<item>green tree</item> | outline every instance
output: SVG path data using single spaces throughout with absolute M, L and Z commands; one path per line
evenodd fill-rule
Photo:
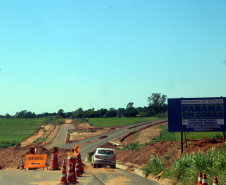
M 107 113 L 107 117 L 116 117 L 117 115 L 117 113 L 115 109 L 114 108 L 110 108 L 108 112 Z
M 121 118 L 123 116 L 125 116 L 125 108 L 118 108 L 117 113 L 118 117 Z
M 72 112 L 68 112 L 64 114 L 65 116 L 65 118 L 70 118 L 71 117 L 73 113 Z
M 63 117 L 64 118 L 65 117 L 64 110 L 63 109 L 59 109 L 59 112 L 58 110 L 57 115 Z
M 23 110 L 21 111 L 16 113 L 15 117 L 20 118 L 35 118 L 36 116 L 34 112 L 32 113 L 31 111 Z
M 151 93 L 153 94 L 149 97 L 148 98 L 149 105 L 148 107 L 149 111 L 149 115 L 151 116 L 162 115 L 167 111 L 167 106 L 166 102 L 167 96 L 163 94 L 162 96 L 161 93 Z
M 127 104 L 127 107 L 125 112 L 125 116 L 128 117 L 136 117 L 136 116 L 138 112 L 137 111 L 133 106 L 133 104 L 135 103 L 131 102 Z
M 82 108 L 81 107 L 75 111 L 74 112 L 72 117 L 75 118 L 83 118 L 84 116 L 84 112 Z
M 11 117 L 7 112 L 5 115 L 5 118 L 11 118 Z
M 88 112 L 88 117 L 91 118 L 99 117 L 99 116 L 98 112 L 93 109 Z
M 103 108 L 98 111 L 99 112 L 99 116 L 102 117 L 107 117 L 107 114 L 108 110 Z

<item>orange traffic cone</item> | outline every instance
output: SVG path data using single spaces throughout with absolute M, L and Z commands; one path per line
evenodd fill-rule
M 81 176 L 82 174 L 82 170 L 81 159 L 81 155 L 82 154 L 78 153 L 78 157 L 77 155 L 79 166 L 79 170 Z
M 202 174 L 203 173 L 199 172 L 198 179 L 198 185 L 202 185 Z
M 80 176 L 80 172 L 79 167 L 78 158 L 76 158 L 75 169 L 75 173 L 78 178 Z
M 63 161 L 62 170 L 61 176 L 61 180 L 60 184 L 67 184 L 67 181 L 66 176 L 67 176 L 66 172 L 66 168 L 65 161 Z
M 214 177 L 213 185 L 218 185 L 218 181 L 217 177 Z
M 70 163 L 68 167 L 67 174 L 67 183 L 73 183 L 72 174 L 73 176 L 72 168 L 72 164 Z
M 208 185 L 207 182 L 206 174 L 203 174 L 202 185 Z
M 76 174 L 75 173 L 75 169 L 76 157 L 72 157 L 72 179 L 74 183 L 77 183 Z
M 51 161 L 51 170 L 58 170 L 59 169 L 58 166 L 58 155 L 56 154 L 52 154 Z
M 20 169 L 24 169 L 23 159 L 22 161 L 21 159 L 21 164 Z
M 75 169 L 72 168 L 72 177 L 73 183 L 78 183 L 77 180 L 75 172 Z

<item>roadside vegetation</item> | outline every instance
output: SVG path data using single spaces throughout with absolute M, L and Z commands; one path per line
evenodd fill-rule
M 63 119 L 59 117 L 48 117 L 44 118 L 11 118 L 5 119 L 7 118 L 1 118 L 0 121 L 0 148 L 4 148 L 18 145 L 23 141 L 32 135 L 40 129 L 42 125 L 45 125 L 51 123 L 63 123 Z
M 214 177 L 218 177 L 219 184 L 224 184 L 226 181 L 226 145 L 223 149 L 218 149 L 212 148 L 211 152 L 205 153 L 201 151 L 197 153 L 185 154 L 181 157 L 175 158 L 172 153 L 169 152 L 169 154 L 165 156 L 160 157 L 157 155 L 153 155 L 149 157 L 151 158 L 146 166 L 142 168 L 143 173 L 146 177 L 150 174 L 155 176 L 159 174 L 163 171 L 165 172 L 160 176 L 163 178 L 170 178 L 173 185 L 179 184 L 180 185 L 187 185 L 196 184 L 198 175 L 199 172 L 206 173 L 207 175 L 208 184 L 212 184 Z M 141 149 L 146 145 L 155 144 L 153 143 L 164 141 L 180 141 L 181 137 L 180 133 L 168 132 L 168 125 L 164 126 L 159 126 L 162 130 L 160 135 L 155 138 L 151 141 L 147 143 L 143 144 L 135 143 L 131 143 L 123 146 L 123 148 L 117 150 L 133 150 L 134 153 Z M 211 138 L 222 138 L 224 134 L 217 132 L 204 132 L 196 133 L 198 132 L 187 133 L 187 139 L 189 138 L 200 139 L 204 137 Z M 167 161 L 172 157 L 172 164 L 170 168 L 167 165 Z
M 208 184 L 212 184 L 214 177 L 218 177 L 218 184 L 225 184 L 226 180 L 226 168 L 225 170 L 226 162 L 226 146 L 222 149 L 217 149 L 213 148 L 210 152 L 206 153 L 199 151 L 198 153 L 186 154 L 181 157 L 174 158 L 172 164 L 172 168 L 166 168 L 166 158 L 160 158 L 157 156 L 152 156 L 146 167 L 142 169 L 144 174 L 147 176 L 150 174 L 154 175 L 158 175 L 160 172 L 164 171 L 163 175 L 160 177 L 172 179 L 172 184 L 175 185 L 177 184 L 182 185 L 186 185 L 197 184 L 197 179 L 199 172 L 206 173 L 207 179 Z

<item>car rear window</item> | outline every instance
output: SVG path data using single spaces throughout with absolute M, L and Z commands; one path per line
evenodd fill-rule
M 112 150 L 98 150 L 98 154 L 112 155 L 114 154 Z

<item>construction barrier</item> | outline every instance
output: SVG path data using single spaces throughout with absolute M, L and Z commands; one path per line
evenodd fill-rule
M 58 155 L 56 154 L 52 154 L 51 161 L 51 170 L 58 170 L 59 169 L 58 166 Z
M 80 176 L 79 163 L 77 156 L 76 158 L 75 169 L 75 173 L 78 178 Z
M 24 169 L 23 159 L 22 161 L 21 159 L 21 164 L 20 169 Z
M 73 183 L 72 174 L 73 176 L 72 171 L 72 163 L 71 163 L 67 166 L 69 166 L 67 169 L 67 183 Z
M 67 171 L 70 166 L 71 163 L 72 165 L 73 161 L 72 157 L 68 156 L 67 161 L 67 168 L 66 172 L 68 173 L 68 171 Z
M 199 172 L 198 179 L 198 185 L 202 185 L 202 174 L 203 173 Z
M 72 166 L 72 178 L 74 183 L 77 183 L 76 175 L 75 170 L 76 158 L 74 155 L 72 158 L 71 156 Z
M 198 179 L 198 185 L 208 185 L 207 180 L 206 174 L 203 174 L 203 177 L 202 174 L 203 173 L 199 172 Z M 217 177 L 214 177 L 213 184 L 214 185 L 218 185 L 218 181 Z
M 80 175 L 82 175 L 82 168 L 81 159 L 81 155 L 82 154 L 78 153 L 77 158 L 78 158 L 79 168 Z
M 202 183 L 202 185 L 208 185 L 207 182 L 206 174 L 203 174 Z
M 73 183 L 77 183 L 77 180 L 75 172 L 75 168 L 72 167 L 72 177 Z
M 213 185 L 218 185 L 218 181 L 217 177 L 214 177 Z
M 84 164 L 82 162 L 81 158 L 81 154 L 79 153 L 80 149 L 80 145 L 75 145 L 75 149 L 72 151 L 73 153 L 70 152 L 66 154 L 68 154 L 67 161 L 67 165 L 65 165 L 65 161 L 63 161 L 63 164 L 61 178 L 61 183 L 59 184 L 63 184 L 68 183 L 66 184 L 75 183 L 73 184 L 78 183 L 77 179 L 83 172 L 84 174 Z M 54 149 L 54 151 L 57 151 L 57 149 Z
M 61 176 L 61 180 L 60 184 L 67 184 L 67 179 L 66 168 L 65 161 L 63 161 L 62 170 Z

